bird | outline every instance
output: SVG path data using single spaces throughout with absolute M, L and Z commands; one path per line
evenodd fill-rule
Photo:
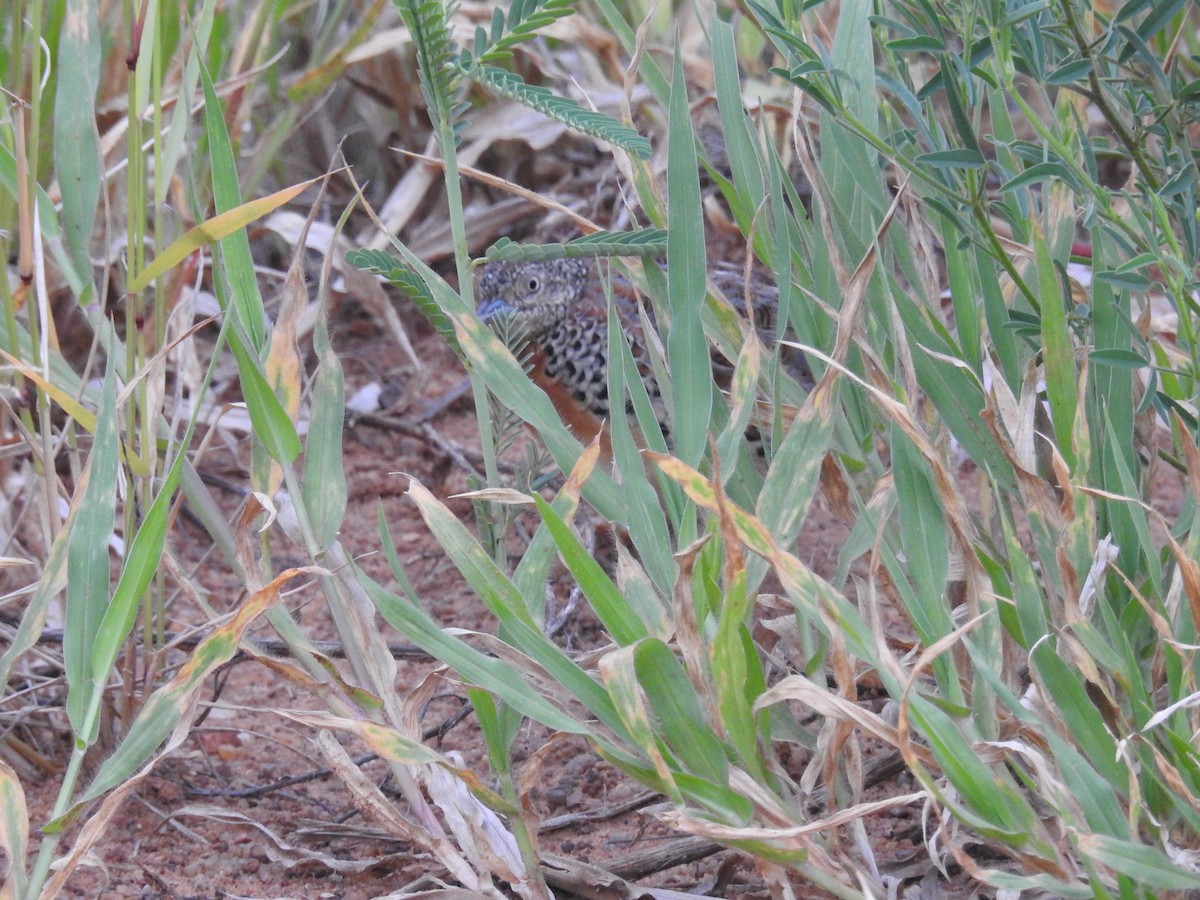
M 478 315 L 486 322 L 497 324 L 504 319 L 505 329 L 532 350 L 530 376 L 550 397 L 563 420 L 582 441 L 603 433 L 603 423 L 612 416 L 612 401 L 608 392 L 608 304 L 593 262 L 575 257 L 562 259 L 491 263 L 484 267 L 478 286 Z M 623 333 L 663 434 L 669 437 L 666 407 L 652 364 L 651 343 L 658 336 L 644 332 L 643 320 L 655 327 L 653 312 L 647 307 L 645 319 L 640 312 L 636 291 L 624 278 L 612 278 L 612 294 Z M 774 326 L 775 296 L 755 284 L 753 316 L 760 331 Z M 718 385 L 728 386 L 733 366 L 714 355 L 713 363 Z M 802 382 L 811 379 L 804 365 L 797 373 Z M 625 414 L 633 414 L 632 404 L 626 403 Z

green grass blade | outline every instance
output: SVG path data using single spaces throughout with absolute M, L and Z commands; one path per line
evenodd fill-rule
M 1067 320 L 1066 309 L 1068 298 L 1063 295 L 1061 282 L 1046 240 L 1037 234 L 1034 242 L 1040 302 L 1040 315 L 1046 391 L 1055 432 L 1055 444 L 1070 466 L 1074 466 L 1075 456 L 1072 437 L 1075 425 L 1077 390 L 1077 374 L 1073 345 Z
M 525 603 L 499 568 L 457 518 L 418 482 L 412 480 L 408 491 L 439 543 L 480 597 L 500 622 L 513 646 L 542 666 L 560 684 L 569 691 L 604 723 L 620 733 L 621 725 L 604 690 L 547 638 L 530 616 Z
M 1200 875 L 1175 864 L 1161 851 L 1154 847 L 1100 835 L 1079 835 L 1077 839 L 1083 852 L 1089 857 L 1129 877 L 1140 886 L 1165 890 L 1194 892 L 1200 888 Z
M 95 684 L 103 684 L 133 626 L 139 605 L 151 580 L 159 567 L 165 542 L 169 515 L 181 474 L 186 451 L 180 449 L 164 481 L 127 549 L 125 561 L 110 603 L 98 628 L 92 652 L 93 676 Z
M 173 729 L 181 725 L 185 727 L 204 684 L 214 671 L 233 657 L 247 628 L 278 601 L 281 587 L 305 571 L 300 569 L 288 569 L 244 602 L 233 618 L 207 636 L 172 679 L 154 692 L 139 712 L 117 750 L 105 760 L 77 805 L 89 802 L 123 781 L 145 762 Z
M 66 13 L 72 26 L 64 29 L 59 44 L 57 92 L 55 98 L 54 156 L 56 173 L 62 190 L 63 228 L 69 254 L 76 270 L 84 279 L 85 289 L 91 286 L 91 267 L 90 249 L 101 189 L 102 165 L 96 121 L 95 101 L 99 81 L 102 46 L 96 4 L 85 0 L 69 0 Z
M 561 557 L 610 635 L 621 646 L 629 645 L 649 636 L 647 627 L 605 573 L 598 562 L 583 546 L 551 506 L 535 493 L 533 500 L 557 546 Z
M 280 463 L 291 463 L 301 452 L 301 444 L 294 424 L 270 386 L 257 358 L 246 349 L 244 340 L 237 329 L 229 330 L 229 345 L 237 361 L 241 380 L 241 387 L 255 436 L 270 457 Z
M 329 547 L 336 538 L 345 513 L 347 497 L 347 487 L 343 463 L 342 437 L 345 401 L 343 372 L 340 361 L 330 342 L 325 315 L 318 318 L 313 335 L 313 349 L 318 361 L 310 405 L 310 424 L 305 443 L 305 458 L 301 485 L 305 509 L 314 534 L 322 549 Z
M 29 832 L 29 819 L 24 792 L 16 772 L 0 760 L 0 852 L 3 859 L 0 863 L 0 885 L 4 886 L 0 891 L 8 897 L 23 898 L 26 886 L 25 863 Z
M 227 261 L 227 273 L 233 294 L 232 308 L 256 355 L 265 344 L 265 313 L 254 270 L 248 238 L 244 230 L 238 230 L 220 241 L 222 255 Z M 218 214 L 233 210 L 241 204 L 241 196 L 233 147 L 223 117 L 223 110 L 206 68 L 201 64 L 200 75 L 205 101 L 204 118 L 212 169 L 213 200 Z
M 393 627 L 451 668 L 466 680 L 480 686 L 529 717 L 559 731 L 576 734 L 589 733 L 588 727 L 559 708 L 527 684 L 519 669 L 501 659 L 481 653 L 447 632 L 424 611 L 410 601 L 386 591 L 355 567 L 358 578 L 384 619 Z
M 78 739 L 89 745 L 95 739 L 100 721 L 91 715 L 104 682 L 96 682 L 93 670 L 95 640 L 109 602 L 110 567 L 109 554 L 115 519 L 120 451 L 117 416 L 117 381 L 114 360 L 110 356 L 101 394 L 92 449 L 85 475 L 76 491 L 77 512 L 68 545 L 66 620 L 64 636 L 64 662 L 69 686 L 67 712 Z
M 716 784 L 728 784 L 728 763 L 724 748 L 713 732 L 702 707 L 702 698 L 673 651 L 662 641 L 649 639 L 639 643 L 634 650 L 634 666 L 638 681 L 648 701 L 657 733 L 680 761 L 687 772 Z
M 898 427 L 893 427 L 891 443 L 900 537 L 908 576 L 915 590 L 918 609 L 909 609 L 924 644 L 932 644 L 953 629 L 946 594 L 946 581 L 949 563 L 948 545 L 943 510 L 926 461 Z
M 697 466 L 704 453 L 712 409 L 714 387 L 707 343 L 701 320 L 706 288 L 706 258 L 696 153 L 681 54 L 677 48 L 672 79 L 669 113 L 667 184 L 670 225 L 668 232 L 668 284 L 671 309 L 670 326 L 666 337 L 667 355 L 672 377 L 672 428 L 676 455 L 690 465 Z

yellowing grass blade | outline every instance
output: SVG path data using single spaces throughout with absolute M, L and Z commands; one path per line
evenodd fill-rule
M 129 283 L 128 290 L 132 292 L 140 290 L 151 284 L 155 279 L 183 261 L 192 253 L 234 233 L 266 215 L 294 198 L 319 179 L 311 179 L 278 191 L 261 199 L 248 201 L 224 213 L 217 215 L 194 227 L 167 247 Z

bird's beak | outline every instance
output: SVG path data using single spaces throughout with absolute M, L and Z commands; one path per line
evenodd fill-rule
M 499 299 L 481 301 L 477 308 L 477 313 L 480 319 L 486 322 L 494 318 L 511 314 L 517 311 L 516 307 L 506 301 Z

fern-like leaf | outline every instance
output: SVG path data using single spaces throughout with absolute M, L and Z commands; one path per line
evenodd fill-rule
M 665 255 L 667 235 L 664 229 L 649 228 L 628 232 L 601 231 L 566 243 L 534 244 L 519 244 L 503 236 L 490 246 L 483 258 L 484 262 L 538 261 L 565 258 L 587 258 L 621 256 L 656 257 Z
M 418 69 L 422 92 L 431 118 L 436 129 L 442 124 L 453 124 L 455 112 L 455 94 L 460 71 L 456 64 L 456 56 L 448 25 L 450 10 L 442 0 L 394 0 L 405 26 L 409 29 L 417 56 Z
M 585 108 L 573 100 L 556 95 L 546 88 L 528 84 L 518 75 L 492 66 L 482 65 L 463 67 L 460 62 L 459 71 L 476 82 L 498 94 L 518 102 L 566 125 L 572 129 L 618 146 L 641 159 L 647 159 L 651 154 L 650 142 L 632 128 L 604 114 Z
M 460 348 L 451 322 L 438 305 L 428 287 L 416 273 L 402 262 L 384 251 L 372 249 L 361 249 L 347 252 L 345 256 L 347 263 L 379 276 L 402 292 L 414 302 L 442 338 L 461 356 Z
M 507 16 L 498 8 L 494 9 L 490 30 L 486 30 L 482 27 L 477 27 L 472 53 L 463 53 L 463 63 L 469 66 L 472 60 L 484 64 L 504 63 L 511 58 L 513 48 L 536 37 L 538 31 L 551 23 L 574 13 L 576 4 L 571 0 L 513 0 Z

